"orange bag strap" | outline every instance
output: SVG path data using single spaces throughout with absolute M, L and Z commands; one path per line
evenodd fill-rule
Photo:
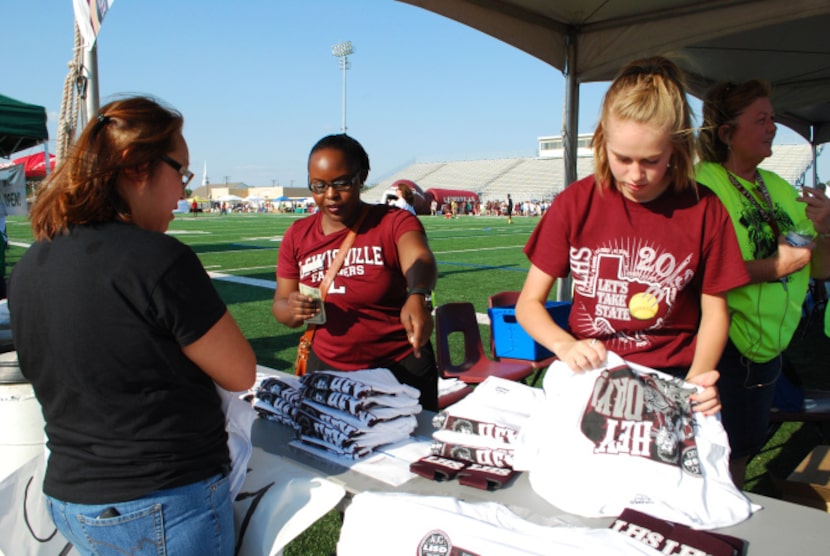
M 363 209 L 358 219 L 350 229 L 340 246 L 338 252 L 326 273 L 321 283 L 321 304 L 325 300 L 328 291 L 336 275 L 339 271 L 350 249 L 353 245 L 358 231 L 369 211 L 369 205 L 364 205 Z M 316 327 L 314 324 L 308 324 L 306 330 L 301 339 L 301 343 L 306 342 L 310 347 Z

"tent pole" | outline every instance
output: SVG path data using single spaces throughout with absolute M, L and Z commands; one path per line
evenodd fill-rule
M 813 177 L 813 187 L 817 188 L 819 183 L 818 181 L 817 158 L 817 148 L 815 143 L 811 142 L 812 163 Z
M 815 125 L 810 125 L 810 133 L 811 137 L 810 142 L 812 158 L 813 182 L 813 188 L 819 188 L 818 174 L 817 165 L 817 155 L 816 132 Z
M 563 74 L 565 78 L 565 97 L 562 135 L 563 139 L 566 187 L 577 180 L 576 164 L 577 152 L 578 124 L 579 88 L 576 78 L 577 73 L 576 62 L 577 47 L 576 43 L 577 39 L 575 34 L 571 31 L 566 39 L 567 45 L 567 58 Z
M 577 34 L 571 29 L 566 38 L 566 47 L 567 57 L 563 72 L 565 80 L 565 95 L 562 133 L 564 153 L 563 163 L 566 187 L 577 180 L 577 155 L 579 88 L 576 78 L 577 72 L 576 62 L 577 54 Z M 557 294 L 557 300 L 566 301 L 571 300 L 571 276 L 556 281 Z
M 87 74 L 86 99 L 86 120 L 81 127 L 83 127 L 93 118 L 97 115 L 99 108 L 99 93 L 98 72 L 97 49 L 97 41 L 91 48 L 85 51 L 84 60 L 84 65 Z

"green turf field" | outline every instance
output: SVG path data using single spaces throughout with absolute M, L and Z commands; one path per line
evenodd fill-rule
M 199 256 L 207 271 L 215 275 L 214 283 L 255 350 L 259 364 L 282 370 L 292 370 L 300 329 L 290 329 L 276 322 L 271 313 L 277 252 L 282 234 L 298 216 L 265 214 L 198 215 L 178 215 L 170 227 L 170 233 L 192 247 Z M 486 313 L 487 296 L 498 291 L 521 289 L 529 264 L 521 250 L 539 218 L 515 218 L 510 226 L 505 218 L 464 216 L 452 220 L 429 216 L 421 217 L 438 264 L 439 275 L 435 302 L 471 301 L 479 313 Z M 779 496 L 778 484 L 820 440 L 813 426 L 789 423 L 782 426 L 748 468 L 746 489 L 770 496 Z M 326 555 L 334 553 L 339 527 L 339 515 L 333 511 L 286 548 L 285 555 Z M 7 276 L 32 239 L 27 220 L 10 216 L 7 227 L 11 245 L 7 254 Z M 489 342 L 489 327 L 482 326 L 483 340 Z

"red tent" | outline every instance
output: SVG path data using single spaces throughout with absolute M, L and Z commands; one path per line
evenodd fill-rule
M 452 189 L 434 188 L 430 188 L 425 191 L 426 195 L 435 199 L 438 203 L 439 207 L 446 204 L 448 205 L 453 201 L 460 203 L 472 202 L 474 204 L 479 203 L 480 201 L 478 194 L 472 191 Z
M 46 177 L 46 172 L 44 160 L 45 153 L 42 151 L 34 154 L 18 158 L 12 161 L 16 164 L 23 164 L 26 179 L 41 178 Z M 55 155 L 49 154 L 50 166 L 50 173 L 54 170 L 55 164 Z

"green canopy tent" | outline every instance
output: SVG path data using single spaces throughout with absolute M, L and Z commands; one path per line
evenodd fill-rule
M 49 139 L 46 123 L 46 111 L 44 107 L 25 103 L 0 94 L 0 158 L 10 158 L 13 153 L 20 151 L 45 142 Z
M 9 158 L 16 152 L 41 144 L 47 146 L 48 134 L 46 123 L 46 111 L 44 107 L 25 103 L 0 94 L 0 157 Z M 22 188 L 22 204 L 18 201 L 21 197 L 13 194 L 13 180 L 9 179 L 1 179 L 2 199 L 0 206 L 3 217 L 2 227 L 0 227 L 0 298 L 5 298 L 6 294 L 5 269 L 5 253 L 7 242 L 5 226 L 5 215 L 17 213 L 7 204 L 12 202 L 16 207 L 25 206 L 25 181 L 21 179 L 20 183 Z M 15 172 L 15 166 L 5 172 Z

